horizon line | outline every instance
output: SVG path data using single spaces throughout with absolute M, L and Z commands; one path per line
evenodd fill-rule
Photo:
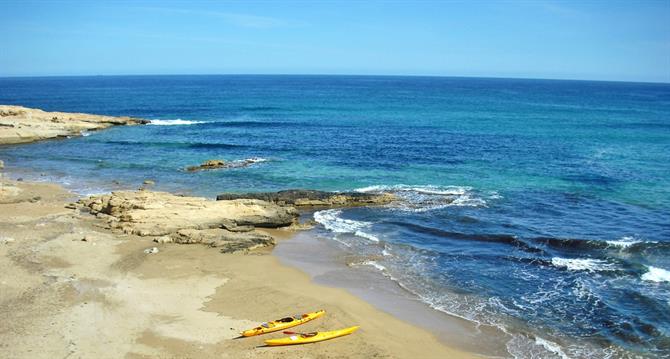
M 22 78 L 26 79 L 35 78 L 73 78 L 96 77 L 140 77 L 163 76 L 263 76 L 316 76 L 347 77 L 406 77 L 429 78 L 450 78 L 473 79 L 521 80 L 556 81 L 589 82 L 624 83 L 649 84 L 670 85 L 670 82 L 658 81 L 643 81 L 591 79 L 567 78 L 517 77 L 493 76 L 442 75 L 392 74 L 339 74 L 317 73 L 307 73 L 303 74 L 293 73 L 207 73 L 199 74 L 177 73 L 173 74 L 165 73 L 159 73 L 157 74 L 117 74 L 73 75 L 0 75 L 0 79 L 18 79 Z

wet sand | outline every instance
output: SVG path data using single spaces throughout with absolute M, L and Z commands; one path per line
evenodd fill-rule
M 77 197 L 54 184 L 16 182 L 3 179 L 0 190 L 0 349 L 5 357 L 16 358 L 390 358 L 468 358 L 474 355 L 443 344 L 433 334 L 386 313 L 344 290 L 314 283 L 308 274 L 282 264 L 267 248 L 248 253 L 222 254 L 217 249 L 199 245 L 157 244 L 143 237 L 114 234 L 101 227 L 99 219 L 64 206 Z M 258 337 L 235 339 L 240 332 L 267 320 L 316 309 L 326 309 L 326 316 L 296 328 L 300 331 L 329 330 L 360 324 L 361 330 L 353 335 L 317 344 L 288 347 L 261 347 L 264 339 L 284 336 L 276 333 Z M 158 247 L 159 253 L 145 254 L 144 249 Z M 276 237 L 289 236 L 285 231 L 271 231 Z

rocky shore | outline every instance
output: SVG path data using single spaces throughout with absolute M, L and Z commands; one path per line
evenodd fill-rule
M 19 106 L 0 105 L 0 145 L 26 143 L 55 138 L 62 138 L 78 136 L 87 131 L 95 131 L 118 125 L 131 125 L 146 124 L 151 121 L 128 117 L 120 117 L 96 115 L 79 113 L 51 112 Z
M 76 203 L 68 205 L 72 208 L 87 211 L 104 221 L 105 227 L 115 232 L 154 238 L 156 242 L 164 243 L 169 242 L 185 244 L 199 243 L 218 248 L 223 252 L 231 252 L 275 245 L 275 239 L 266 233 L 258 232 L 257 228 L 278 228 L 291 226 L 298 223 L 298 212 L 292 207 L 285 207 L 269 202 L 253 199 L 240 199 L 224 201 L 215 201 L 197 197 L 178 196 L 168 193 L 139 190 L 137 191 L 123 191 L 81 199 Z
M 277 204 L 282 206 L 311 207 L 353 207 L 358 206 L 381 205 L 387 204 L 397 200 L 397 197 L 389 193 L 370 193 L 348 192 L 331 192 L 314 190 L 296 189 L 291 189 L 275 192 L 241 193 L 225 193 L 217 195 L 217 200 L 221 201 L 241 199 L 257 199 Z

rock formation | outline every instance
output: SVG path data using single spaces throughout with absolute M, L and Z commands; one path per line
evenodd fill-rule
M 299 207 L 318 206 L 331 207 L 348 207 L 387 204 L 396 200 L 394 195 L 387 193 L 369 193 L 347 192 L 332 192 L 312 190 L 294 189 L 275 192 L 239 193 L 224 193 L 217 196 L 217 200 L 221 201 L 226 200 L 234 200 L 243 198 L 250 199 L 256 199 L 275 203 L 282 206 L 289 205 Z
M 18 106 L 0 105 L 0 144 L 13 144 L 33 142 L 46 139 L 63 137 L 78 136 L 83 132 L 100 130 L 117 125 L 133 125 L 150 123 L 149 121 L 135 118 L 106 116 L 77 113 L 49 112 Z
M 247 167 L 253 164 L 261 162 L 265 162 L 267 160 L 260 158 L 249 158 L 247 159 L 231 161 L 227 162 L 223 160 L 217 159 L 208 160 L 199 165 L 195 166 L 190 166 L 185 169 L 190 172 L 194 172 L 204 170 L 208 170 L 226 168 L 240 168 Z
M 105 220 L 111 230 L 143 236 L 167 236 L 175 243 L 201 243 L 219 248 L 225 252 L 249 249 L 275 244 L 271 236 L 254 230 L 258 228 L 271 228 L 286 227 L 297 223 L 298 213 L 293 207 L 284 207 L 264 201 L 253 199 L 241 199 L 226 201 L 214 201 L 203 198 L 178 196 L 169 193 L 140 190 L 141 191 L 121 191 L 106 195 L 92 196 L 78 201 L 77 206 L 87 209 L 93 214 Z M 166 242 L 165 237 L 160 240 Z

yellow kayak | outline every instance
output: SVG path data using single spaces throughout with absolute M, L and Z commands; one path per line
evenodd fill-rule
M 269 322 L 263 323 L 258 327 L 242 332 L 242 336 L 246 337 L 258 335 L 282 330 L 302 324 L 317 318 L 325 314 L 325 310 L 320 310 L 318 311 L 284 318 Z
M 311 343 L 318 342 L 335 338 L 351 334 L 357 330 L 360 326 L 351 327 L 339 330 L 323 332 L 302 333 L 279 339 L 273 339 L 265 340 L 266 345 L 271 346 L 275 346 L 290 345 Z

